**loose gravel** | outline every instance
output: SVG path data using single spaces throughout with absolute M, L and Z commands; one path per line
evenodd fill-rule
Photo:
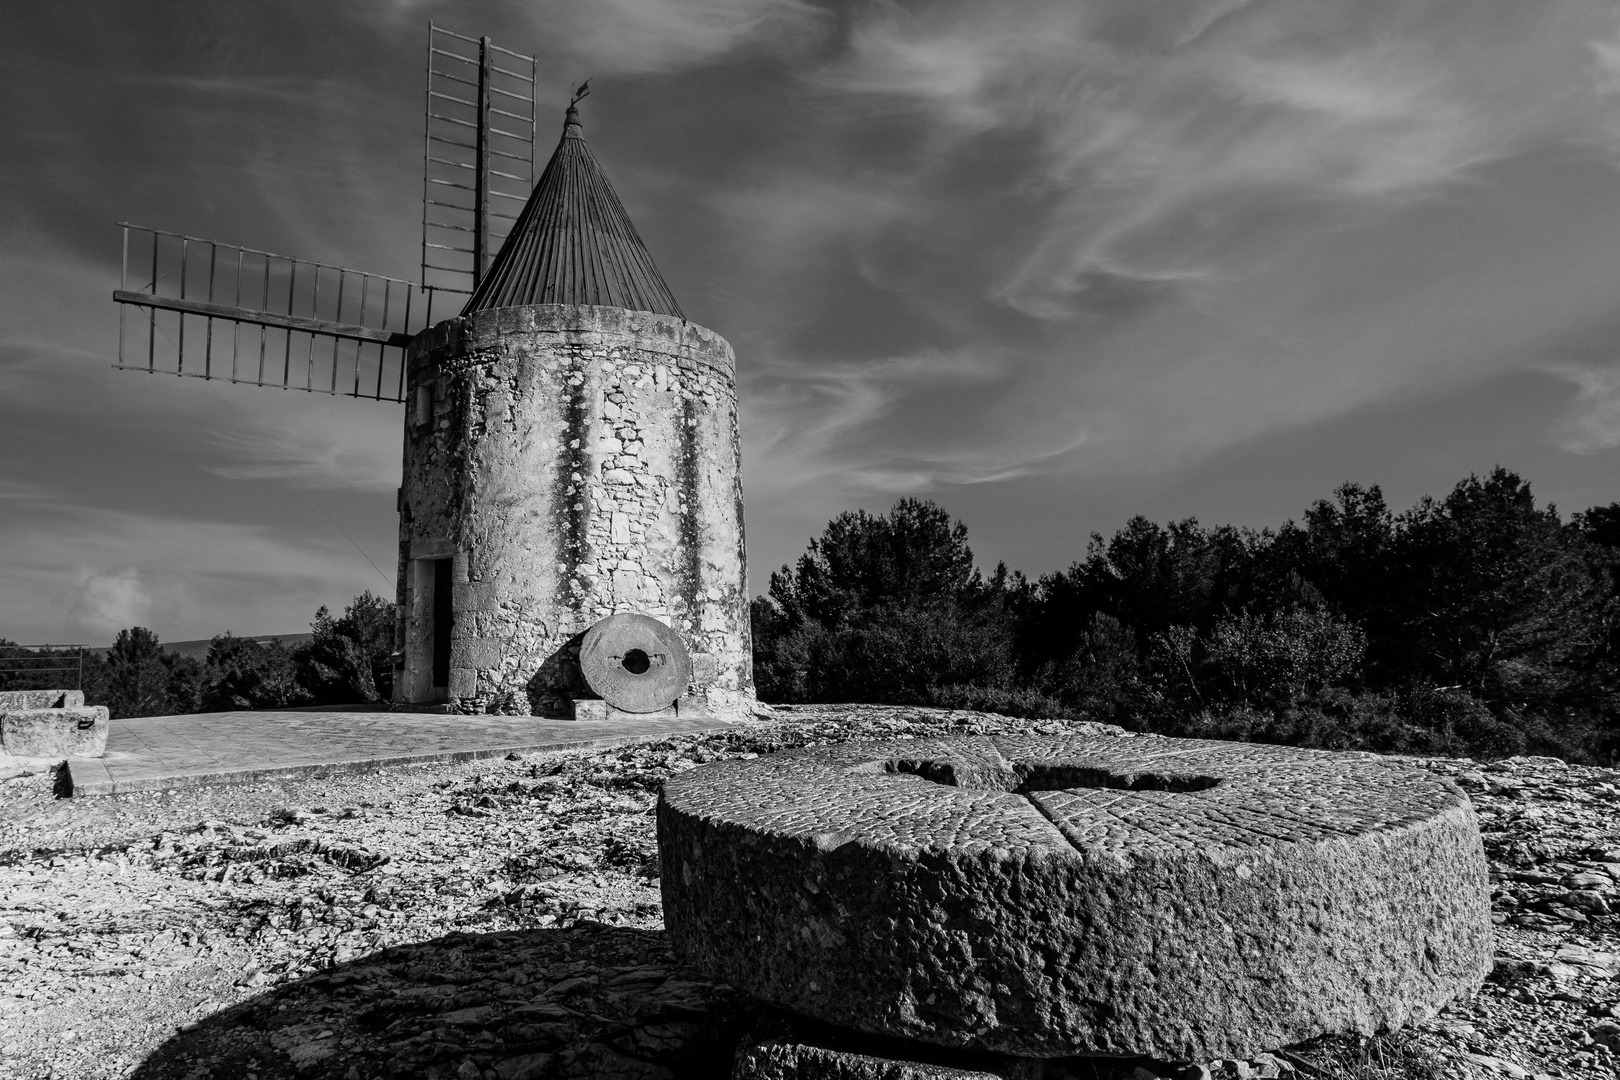
M 1070 726 L 965 712 L 865 706 L 799 706 L 731 731 L 617 748 L 468 763 L 404 766 L 328 779 L 59 800 L 48 772 L 0 782 L 0 1079 L 137 1077 L 163 1080 L 441 1077 L 468 1080 L 611 1077 L 658 1079 L 726 1075 L 738 1042 L 763 1016 L 736 992 L 683 971 L 663 940 L 653 810 L 662 780 L 708 761 L 845 740 L 971 734 L 1063 734 Z M 1397 1038 L 1361 1047 L 1332 1039 L 1239 1063 L 1055 1062 L 1046 1080 L 1116 1076 L 1254 1077 L 1347 1075 L 1331 1062 L 1381 1058 L 1409 1063 L 1389 1077 L 1620 1077 L 1620 773 L 1538 757 L 1494 763 L 1413 759 L 1464 786 L 1477 806 L 1492 867 L 1496 968 L 1481 993 Z

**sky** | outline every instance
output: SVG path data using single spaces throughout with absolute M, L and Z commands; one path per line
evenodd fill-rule
M 0 571 L 0 637 L 106 644 L 120 628 L 144 624 L 165 640 L 302 631 L 322 603 L 338 609 L 362 589 L 392 592 L 402 438 L 400 405 L 115 370 L 120 219 L 409 279 L 419 266 L 423 60 L 429 21 L 538 57 L 541 143 L 555 139 L 571 86 L 591 77 L 584 133 L 688 316 L 728 338 L 738 355 L 750 576 L 756 592 L 840 511 L 926 496 L 966 523 L 977 559 L 1035 575 L 1063 568 L 1133 515 L 1274 528 L 1346 481 L 1380 485 L 1396 509 L 1502 464 L 1567 514 L 1620 497 L 1620 8 L 1603 0 L 1034 0 L 820 3 L 809 0 L 537 0 L 533 2 L 6 2 L 0 17 Z

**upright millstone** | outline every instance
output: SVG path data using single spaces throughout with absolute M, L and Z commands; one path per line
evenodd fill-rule
M 567 715 L 573 698 L 586 690 L 577 657 L 584 632 L 606 617 L 631 613 L 656 619 L 676 632 L 690 657 L 691 680 L 675 707 L 724 717 L 753 706 L 741 497 L 740 442 L 732 349 L 720 336 L 685 319 L 583 139 L 576 110 L 570 107 L 561 142 L 497 258 L 460 317 L 426 330 L 409 348 L 399 587 L 402 657 L 395 697 L 405 703 L 443 702 L 474 711 Z

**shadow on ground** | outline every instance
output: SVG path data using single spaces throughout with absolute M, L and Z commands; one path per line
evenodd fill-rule
M 531 929 L 478 934 L 460 933 L 413 945 L 397 946 L 283 985 L 189 1025 L 161 1046 L 131 1074 L 135 1080 L 276 1080 L 293 1077 L 368 1080 L 410 1077 L 516 1080 L 593 1077 L 651 1080 L 727 1076 L 739 1038 L 755 1021 L 746 1004 L 729 988 L 694 979 L 672 962 L 661 932 L 583 923 L 564 929 Z
M 934 1049 L 902 1041 L 843 1033 L 811 1021 L 796 1021 L 752 1004 L 728 987 L 699 979 L 673 961 L 662 932 L 583 922 L 568 928 L 454 934 L 409 946 L 397 946 L 277 987 L 188 1026 L 164 1043 L 131 1074 L 131 1080 L 402 1080 L 408 1078 L 471 1080 L 692 1080 L 730 1077 L 739 1044 L 746 1037 L 784 1037 L 854 1053 L 1025 1076 L 998 1055 Z M 1105 1080 L 1128 1076 L 1142 1060 L 1063 1059 L 1046 1072 L 1064 1080 Z
M 692 1080 L 730 1077 L 740 1042 L 783 1038 L 855 1054 L 974 1069 L 1005 1077 L 1035 1077 L 998 1055 L 932 1049 L 888 1039 L 842 1033 L 811 1021 L 793 1020 L 750 1003 L 728 987 L 699 979 L 673 960 L 662 932 L 583 922 L 568 928 L 463 933 L 385 950 L 277 987 L 183 1028 L 136 1068 L 130 1080 L 403 1080 L 410 1077 L 431 1080 Z M 1388 1080 L 1437 1077 L 1439 1071 L 1394 1040 L 1323 1039 L 1320 1075 Z M 1211 1075 L 1144 1059 L 1065 1058 L 1046 1063 L 1041 1080 L 1117 1080 L 1146 1072 L 1166 1077 Z M 1253 1070 L 1232 1075 L 1273 1075 Z

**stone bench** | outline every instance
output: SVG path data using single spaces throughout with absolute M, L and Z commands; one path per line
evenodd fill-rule
M 1487 868 L 1472 807 L 1451 781 L 1374 757 L 1245 744 L 1098 735 L 856 743 L 707 765 L 668 780 L 657 808 L 665 925 L 675 947 L 707 974 L 790 1011 L 860 1031 L 1036 1058 L 1083 1054 L 1141 1055 L 1168 1060 L 1241 1058 L 1331 1032 L 1374 1033 L 1420 1019 L 1480 985 L 1492 962 Z
M 81 690 L 0 691 L 0 752 L 16 757 L 65 758 L 103 757 L 108 734 L 109 712 L 105 706 L 85 706 Z

